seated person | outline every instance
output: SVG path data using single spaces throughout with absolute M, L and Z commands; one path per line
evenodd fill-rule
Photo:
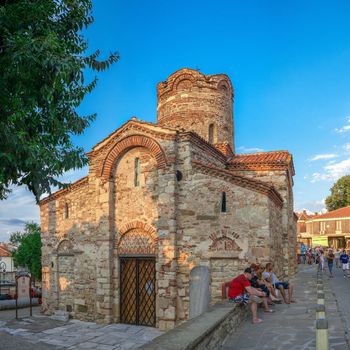
M 262 274 L 264 270 L 264 269 L 261 265 L 257 265 L 253 264 L 251 266 L 253 274 L 253 277 L 250 282 L 253 287 L 260 289 L 266 293 L 268 298 L 269 298 L 271 303 L 281 303 L 281 301 L 278 297 L 272 284 L 267 281 L 263 279 Z
M 259 266 L 255 264 L 251 264 L 250 269 L 251 267 L 252 273 L 252 277 L 250 280 L 250 284 L 251 286 L 264 292 L 265 292 L 267 298 L 270 298 L 270 292 L 268 288 L 266 286 L 260 279 L 257 274 L 258 269 L 259 271 Z
M 252 271 L 250 268 L 246 268 L 243 273 L 235 278 L 229 283 L 229 287 L 228 296 L 229 300 L 236 303 L 245 304 L 250 303 L 251 307 L 252 315 L 252 323 L 257 324 L 262 322 L 262 320 L 258 318 L 257 311 L 257 305 L 263 302 L 265 312 L 272 312 L 274 311 L 269 309 L 267 302 L 266 294 L 262 291 L 255 288 L 251 286 L 249 281 L 252 277 Z
M 274 287 L 280 291 L 284 301 L 286 304 L 290 304 L 292 302 L 296 302 L 292 299 L 293 293 L 293 286 L 289 283 L 284 281 L 280 281 L 274 273 L 273 271 L 273 267 L 272 263 L 267 263 L 265 269 L 265 270 L 262 275 L 263 278 L 269 282 L 271 282 Z M 285 290 L 288 290 L 288 298 L 287 298 Z

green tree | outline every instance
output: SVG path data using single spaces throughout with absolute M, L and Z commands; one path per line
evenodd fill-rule
M 88 161 L 82 148 L 73 145 L 71 136 L 81 134 L 94 118 L 95 114 L 84 116 L 78 114 L 77 109 L 86 94 L 92 91 L 97 81 L 96 77 L 87 84 L 84 80 L 84 74 L 87 70 L 96 71 L 104 70 L 119 59 L 118 53 L 111 53 L 106 60 L 97 60 L 100 54 L 99 50 L 89 55 L 85 54 L 88 48 L 87 42 L 81 31 L 93 23 L 92 10 L 92 0 L 0 0 L 0 199 L 4 199 L 9 192 L 11 185 L 26 185 L 38 202 L 42 193 L 50 193 L 50 186 L 66 187 L 56 179 L 66 171 L 84 166 Z
M 329 211 L 334 210 L 350 205 L 350 175 L 349 175 L 341 177 L 335 184 L 334 184 L 330 190 L 332 194 L 325 199 L 326 206 Z
M 10 238 L 11 242 L 18 245 L 18 249 L 13 252 L 14 261 L 16 266 L 26 267 L 33 276 L 38 279 L 41 279 L 41 249 L 42 245 L 41 240 L 41 233 L 39 225 L 32 223 L 27 223 L 23 233 L 17 232 L 13 233 Z

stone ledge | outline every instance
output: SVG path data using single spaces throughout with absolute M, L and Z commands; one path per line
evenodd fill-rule
M 137 349 L 150 350 L 186 350 L 217 349 L 224 341 L 227 336 L 235 331 L 246 316 L 247 312 L 247 308 L 236 304 L 226 302 L 223 304 L 218 304 L 212 307 L 206 312 L 199 316 L 188 321 L 160 336 L 151 341 Z

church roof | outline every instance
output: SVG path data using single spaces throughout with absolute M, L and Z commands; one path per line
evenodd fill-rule
M 290 166 L 292 167 L 292 175 L 295 175 L 293 163 L 292 156 L 288 151 L 282 150 L 281 151 L 261 152 L 254 153 L 250 154 L 238 154 L 234 155 L 230 162 L 230 167 L 237 170 L 261 170 L 284 169 Z
M 228 142 L 223 142 L 225 143 L 218 143 L 214 144 L 214 147 L 220 151 L 222 153 L 228 158 L 233 156 L 233 152 L 231 147 Z
M 92 151 L 88 152 L 87 155 L 91 154 L 95 151 L 104 146 L 110 140 L 114 137 L 122 133 L 127 129 L 131 127 L 131 128 L 138 129 L 142 132 L 146 127 L 149 131 L 151 130 L 156 133 L 171 134 L 171 137 L 177 133 L 177 130 L 172 128 L 161 126 L 157 124 L 140 120 L 135 117 L 131 117 L 133 118 L 129 120 L 102 140 L 95 145 L 92 149 Z

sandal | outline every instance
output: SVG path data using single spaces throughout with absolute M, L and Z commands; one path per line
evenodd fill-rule
M 259 319 L 255 319 L 251 322 L 254 324 L 258 324 L 263 322 L 262 319 L 261 319 L 257 318 Z

